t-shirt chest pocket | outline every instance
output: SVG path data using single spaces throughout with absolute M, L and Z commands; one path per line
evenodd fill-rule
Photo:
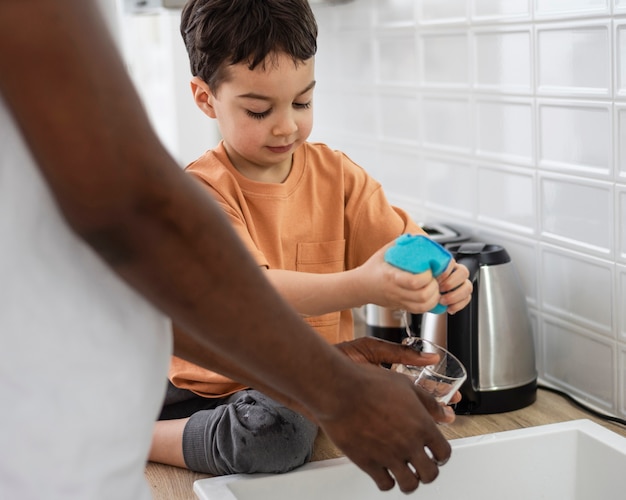
M 296 257 L 296 270 L 300 272 L 319 273 L 319 274 L 328 273 L 340 272 L 344 270 L 345 253 L 345 240 L 337 240 L 333 241 L 308 243 L 298 243 Z

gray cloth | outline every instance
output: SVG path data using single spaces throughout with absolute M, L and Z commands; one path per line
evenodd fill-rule
M 253 389 L 240 391 L 228 397 L 216 399 L 202 398 L 189 391 L 178 389 L 169 384 L 165 403 L 160 420 L 190 417 L 183 434 L 183 455 L 188 468 L 195 471 L 219 475 L 238 473 L 279 473 L 286 472 L 307 462 L 311 457 L 318 427 L 306 418 Z

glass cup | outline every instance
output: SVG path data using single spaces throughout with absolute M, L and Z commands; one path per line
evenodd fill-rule
M 419 337 L 409 337 L 404 339 L 402 343 L 420 352 L 437 354 L 439 358 L 435 364 L 423 366 L 417 366 L 398 364 L 393 365 L 392 369 L 413 378 L 415 383 L 431 394 L 439 402 L 447 405 L 466 379 L 467 373 L 462 363 L 451 353 L 442 347 Z

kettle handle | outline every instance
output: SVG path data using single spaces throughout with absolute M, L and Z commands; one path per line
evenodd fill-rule
M 458 357 L 466 368 L 468 376 L 460 390 L 463 400 L 463 406 L 470 409 L 480 404 L 480 396 L 476 390 L 478 386 L 478 295 L 480 276 L 480 264 L 479 257 L 480 251 L 461 254 L 456 262 L 466 266 L 469 271 L 469 278 L 473 286 L 471 302 L 464 308 L 453 315 L 448 315 L 447 322 L 447 340 L 448 350 Z

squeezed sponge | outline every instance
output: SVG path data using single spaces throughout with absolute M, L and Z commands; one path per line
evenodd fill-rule
M 390 247 L 385 253 L 384 258 L 386 262 L 402 270 L 416 274 L 424 272 L 430 269 L 434 277 L 438 276 L 446 270 L 452 258 L 451 253 L 438 243 L 423 235 L 416 235 L 404 234 L 397 238 L 394 246 Z M 429 312 L 439 314 L 446 311 L 447 307 L 443 305 L 439 304 Z

